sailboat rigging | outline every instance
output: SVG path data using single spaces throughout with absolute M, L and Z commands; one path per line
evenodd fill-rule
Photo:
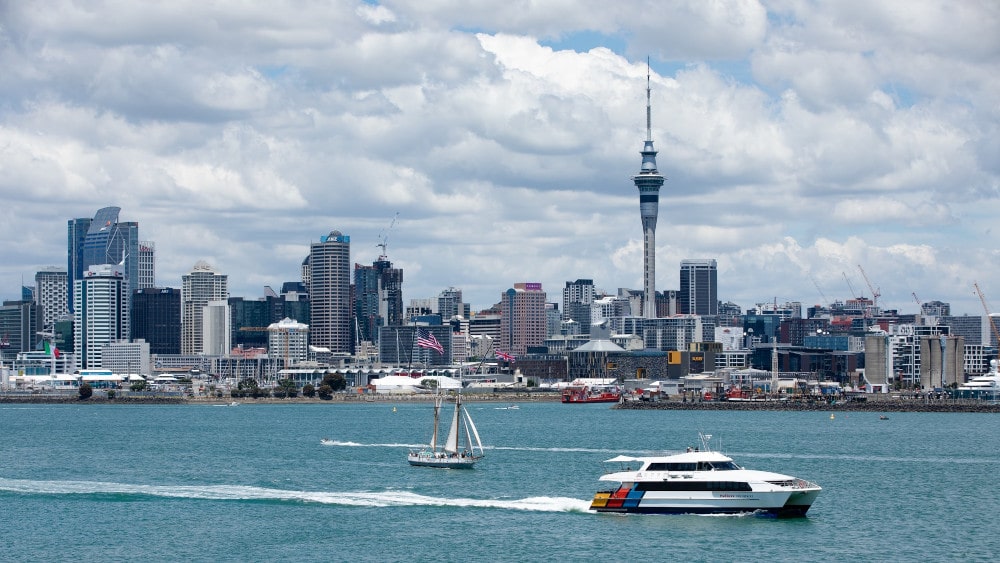
M 460 392 L 455 397 L 455 407 L 449 431 L 443 445 L 438 444 L 439 423 L 443 399 L 440 395 L 435 397 L 433 430 L 430 445 L 419 450 L 411 450 L 408 455 L 409 465 L 441 468 L 472 469 L 475 463 L 485 456 L 478 431 L 468 411 L 462 404 L 462 396 Z

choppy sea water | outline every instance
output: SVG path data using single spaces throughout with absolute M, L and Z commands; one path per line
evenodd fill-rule
M 0 559 L 19 561 L 211 560 L 254 561 L 624 561 L 647 560 L 896 561 L 995 560 L 1000 549 L 995 523 L 1000 501 L 996 482 L 1000 466 L 1000 419 L 990 414 L 892 413 L 887 421 L 872 413 L 818 412 L 618 411 L 605 406 L 523 402 L 516 411 L 503 404 L 467 402 L 487 448 L 487 457 L 472 472 L 409 467 L 405 452 L 429 440 L 431 408 L 428 403 L 256 405 L 0 405 Z M 805 519 L 776 519 L 753 516 L 617 515 L 590 513 L 587 509 L 606 460 L 621 453 L 637 455 L 676 451 L 697 443 L 698 431 L 712 433 L 724 451 L 743 466 L 785 473 L 820 483 L 824 490 Z

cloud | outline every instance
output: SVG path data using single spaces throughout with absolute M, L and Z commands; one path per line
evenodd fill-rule
M 652 133 L 663 175 L 657 242 L 657 288 L 675 288 L 680 259 L 716 257 L 720 268 L 720 297 L 747 305 L 776 297 L 818 300 L 813 278 L 831 299 L 848 296 L 844 272 L 859 290 L 858 264 L 882 284 L 883 299 L 904 308 L 915 290 L 925 299 L 952 300 L 956 311 L 979 313 L 970 280 L 999 278 L 994 210 L 1000 193 L 1000 119 L 994 97 L 1000 86 L 999 8 L 989 3 L 906 2 L 680 1 L 458 3 L 453 1 L 354 3 L 175 2 L 151 5 L 50 0 L 4 5 L 0 18 L 0 235 L 11 241 L 0 262 L 0 293 L 10 295 L 40 267 L 65 263 L 65 220 L 119 204 L 124 220 L 139 220 L 142 238 L 157 241 L 157 282 L 173 286 L 201 258 L 231 277 L 233 295 L 257 296 L 262 286 L 296 279 L 309 243 L 336 228 L 351 236 L 355 263 L 375 260 L 379 234 L 399 212 L 388 246 L 390 259 L 405 270 L 404 298 L 430 297 L 449 286 L 461 287 L 474 308 L 489 306 L 514 282 L 541 281 L 555 301 L 564 281 L 587 277 L 606 290 L 641 286 L 641 230 L 634 184 L 646 131 L 646 55 L 651 55 Z

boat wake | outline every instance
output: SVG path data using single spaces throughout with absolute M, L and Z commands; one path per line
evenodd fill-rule
M 532 452 L 578 453 L 613 454 L 624 453 L 634 455 L 654 455 L 662 452 L 638 450 L 624 452 L 619 449 L 605 449 L 562 447 L 527 447 L 505 446 L 484 446 L 485 450 L 523 451 Z M 424 444 L 382 443 L 361 443 L 350 441 L 343 441 L 328 439 L 323 439 L 320 443 L 324 446 L 355 447 L 378 447 L 401 448 L 419 448 L 427 446 Z
M 20 480 L 0 478 L 0 492 L 39 495 L 86 495 L 101 496 L 114 495 L 124 500 L 152 497 L 225 501 L 271 501 L 365 507 L 396 507 L 429 506 L 468 508 L 485 508 L 545 512 L 588 512 L 589 501 L 563 497 L 532 497 L 521 499 L 483 499 L 434 497 L 403 491 L 370 492 L 366 491 L 350 492 L 297 491 L 237 485 L 174 486 L 129 484 L 85 481 L 54 481 Z

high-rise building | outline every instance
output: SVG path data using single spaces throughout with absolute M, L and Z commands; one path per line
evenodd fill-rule
M 540 283 L 516 283 L 513 288 L 506 290 L 501 296 L 501 332 L 498 350 L 515 355 L 525 355 L 529 346 L 543 345 L 547 335 L 546 296 Z
M 231 347 L 231 318 L 228 304 L 226 300 L 213 300 L 208 302 L 202 310 L 202 348 L 201 353 L 207 356 L 223 356 L 229 354 Z
M 358 324 L 355 336 L 361 341 L 376 342 L 379 332 L 379 327 L 403 324 L 402 286 L 403 276 L 402 269 L 394 268 L 389 260 L 382 256 L 370 266 L 355 264 L 354 276 L 355 288 L 355 319 Z
M 631 178 L 640 194 L 640 212 L 644 238 L 643 301 L 643 318 L 656 318 L 655 265 L 655 234 L 658 212 L 658 194 L 666 178 L 658 173 L 655 159 L 657 152 L 654 148 L 651 133 L 651 112 L 649 78 L 647 73 L 646 138 L 641 154 L 642 158 L 640 173 Z
M 592 279 L 578 279 L 574 282 L 566 281 L 562 293 L 562 312 L 563 320 L 570 320 L 578 323 L 581 335 L 589 335 L 592 320 L 591 313 L 591 306 L 595 301 L 596 291 Z
M 75 284 L 75 280 L 82 278 L 86 270 L 91 266 L 106 264 L 116 264 L 120 266 L 127 283 L 128 293 L 127 298 L 131 298 L 132 291 L 141 287 L 151 287 L 156 284 L 152 279 L 154 274 L 153 259 L 153 242 L 139 242 L 138 222 L 119 222 L 120 207 L 110 206 L 98 210 L 93 219 L 80 218 L 68 220 L 68 250 L 67 273 L 71 293 Z M 75 310 L 70 296 L 70 309 Z
M 0 353 L 5 361 L 9 355 L 12 359 L 17 353 L 33 351 L 41 338 L 37 333 L 42 330 L 42 318 L 44 314 L 41 306 L 33 300 L 18 300 L 4 301 L 0 309 Z
M 204 344 L 203 331 L 203 311 L 210 301 L 224 300 L 228 298 L 228 276 L 216 273 L 209 264 L 203 261 L 198 261 L 194 266 L 191 272 L 182 276 L 181 301 L 181 353 L 185 355 L 196 355 L 202 353 Z
M 297 322 L 289 318 L 285 318 L 268 326 L 268 353 L 271 358 L 282 359 L 285 367 L 291 366 L 308 359 L 308 335 L 309 329 L 308 325 Z
M 468 319 L 468 313 L 467 306 L 463 301 L 462 289 L 451 287 L 441 292 L 437 299 L 437 310 L 444 322 L 458 316 Z
M 156 286 L 155 279 L 155 243 L 151 241 L 143 241 L 139 243 L 138 254 L 138 279 L 135 289 L 152 288 Z
M 35 278 L 35 300 L 42 308 L 43 314 L 42 326 L 47 329 L 53 326 L 56 321 L 68 315 L 68 298 L 69 292 L 67 282 L 67 271 L 62 268 L 55 267 L 43 269 L 37 272 Z
M 77 359 L 77 366 L 82 369 L 102 368 L 102 347 L 111 343 L 128 339 L 130 332 L 127 287 L 122 269 L 119 265 L 103 264 L 89 267 L 83 278 L 76 280 L 74 288 L 74 301 L 76 308 L 74 323 L 74 348 Z
M 148 343 L 150 354 L 181 354 L 181 291 L 176 288 L 167 288 L 140 288 L 133 293 L 131 303 L 131 319 L 130 323 L 132 340 L 143 340 Z
M 680 270 L 680 288 L 678 292 L 679 314 L 694 314 L 704 316 L 718 315 L 717 266 L 716 259 L 687 259 L 681 261 Z
M 309 290 L 311 305 L 310 343 L 314 346 L 325 348 L 334 353 L 350 353 L 352 341 L 351 328 L 351 298 L 350 237 L 335 230 L 310 245 L 309 266 Z
M 68 221 L 67 247 L 68 251 L 67 266 L 67 300 L 70 312 L 75 311 L 73 300 L 73 293 L 75 285 L 75 281 L 82 278 L 85 271 L 83 252 L 85 238 L 92 222 L 92 218 L 77 218 Z

